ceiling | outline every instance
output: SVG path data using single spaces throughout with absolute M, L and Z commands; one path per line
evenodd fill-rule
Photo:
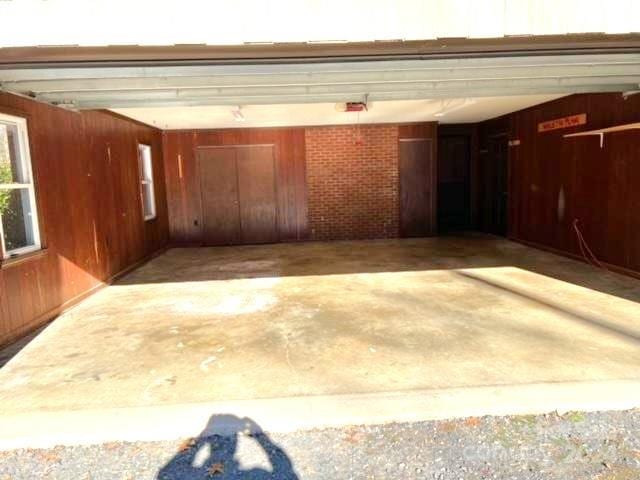
M 368 110 L 358 113 L 337 111 L 335 103 L 283 104 L 269 105 L 240 105 L 241 115 L 233 114 L 239 106 L 156 107 L 113 109 L 117 113 L 163 129 L 235 128 L 326 125 L 364 123 L 390 123 L 436 121 L 443 123 L 468 123 L 482 121 L 561 97 L 560 94 L 539 95 L 413 100 L 372 102 L 368 106 Z M 240 117 L 241 121 L 236 120 L 236 116 Z

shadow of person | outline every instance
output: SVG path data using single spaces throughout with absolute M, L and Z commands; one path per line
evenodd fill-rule
M 218 480 L 236 479 L 251 480 L 298 480 L 291 461 L 285 452 L 269 438 L 254 421 L 248 418 L 240 418 L 234 415 L 213 415 L 199 437 L 185 442 L 178 453 L 158 472 L 157 480 L 193 480 L 197 479 Z M 236 456 L 237 452 L 239 436 L 243 436 L 254 441 L 264 452 L 271 466 L 271 471 L 259 468 L 242 469 Z

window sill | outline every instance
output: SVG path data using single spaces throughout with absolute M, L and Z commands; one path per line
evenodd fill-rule
M 3 269 L 8 268 L 30 261 L 46 256 L 48 253 L 48 249 L 44 248 L 41 249 L 22 254 L 18 256 L 11 258 L 4 259 L 0 260 L 0 270 Z

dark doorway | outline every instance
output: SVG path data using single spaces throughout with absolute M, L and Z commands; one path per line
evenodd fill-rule
M 471 226 L 471 205 L 470 182 L 471 154 L 471 135 L 462 133 L 449 134 L 445 133 L 438 136 L 438 231 L 442 233 L 468 230 Z
M 202 211 L 202 244 L 207 245 L 224 245 L 269 243 L 278 241 L 277 220 L 275 163 L 273 145 L 250 145 L 246 146 L 214 147 L 198 148 L 197 153 L 200 176 Z
M 506 237 L 508 228 L 508 136 L 504 134 L 488 136 L 486 149 L 480 152 L 481 183 L 482 187 L 481 191 L 482 231 Z
M 433 141 L 429 139 L 401 139 L 399 143 L 400 208 L 400 232 L 402 237 L 417 237 L 433 235 L 435 231 L 435 197 L 434 186 L 436 173 L 433 151 Z

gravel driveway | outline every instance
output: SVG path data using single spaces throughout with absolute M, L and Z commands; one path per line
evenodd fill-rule
M 46 450 L 19 450 L 0 453 L 0 479 L 71 479 L 75 480 L 207 479 L 419 479 L 439 480 L 482 479 L 634 480 L 640 478 L 640 410 L 622 412 L 575 413 L 534 416 L 469 418 L 459 420 L 350 427 L 268 435 L 264 434 L 250 435 L 242 433 L 226 437 L 215 436 L 171 442 L 110 443 L 96 446 L 62 447 Z

